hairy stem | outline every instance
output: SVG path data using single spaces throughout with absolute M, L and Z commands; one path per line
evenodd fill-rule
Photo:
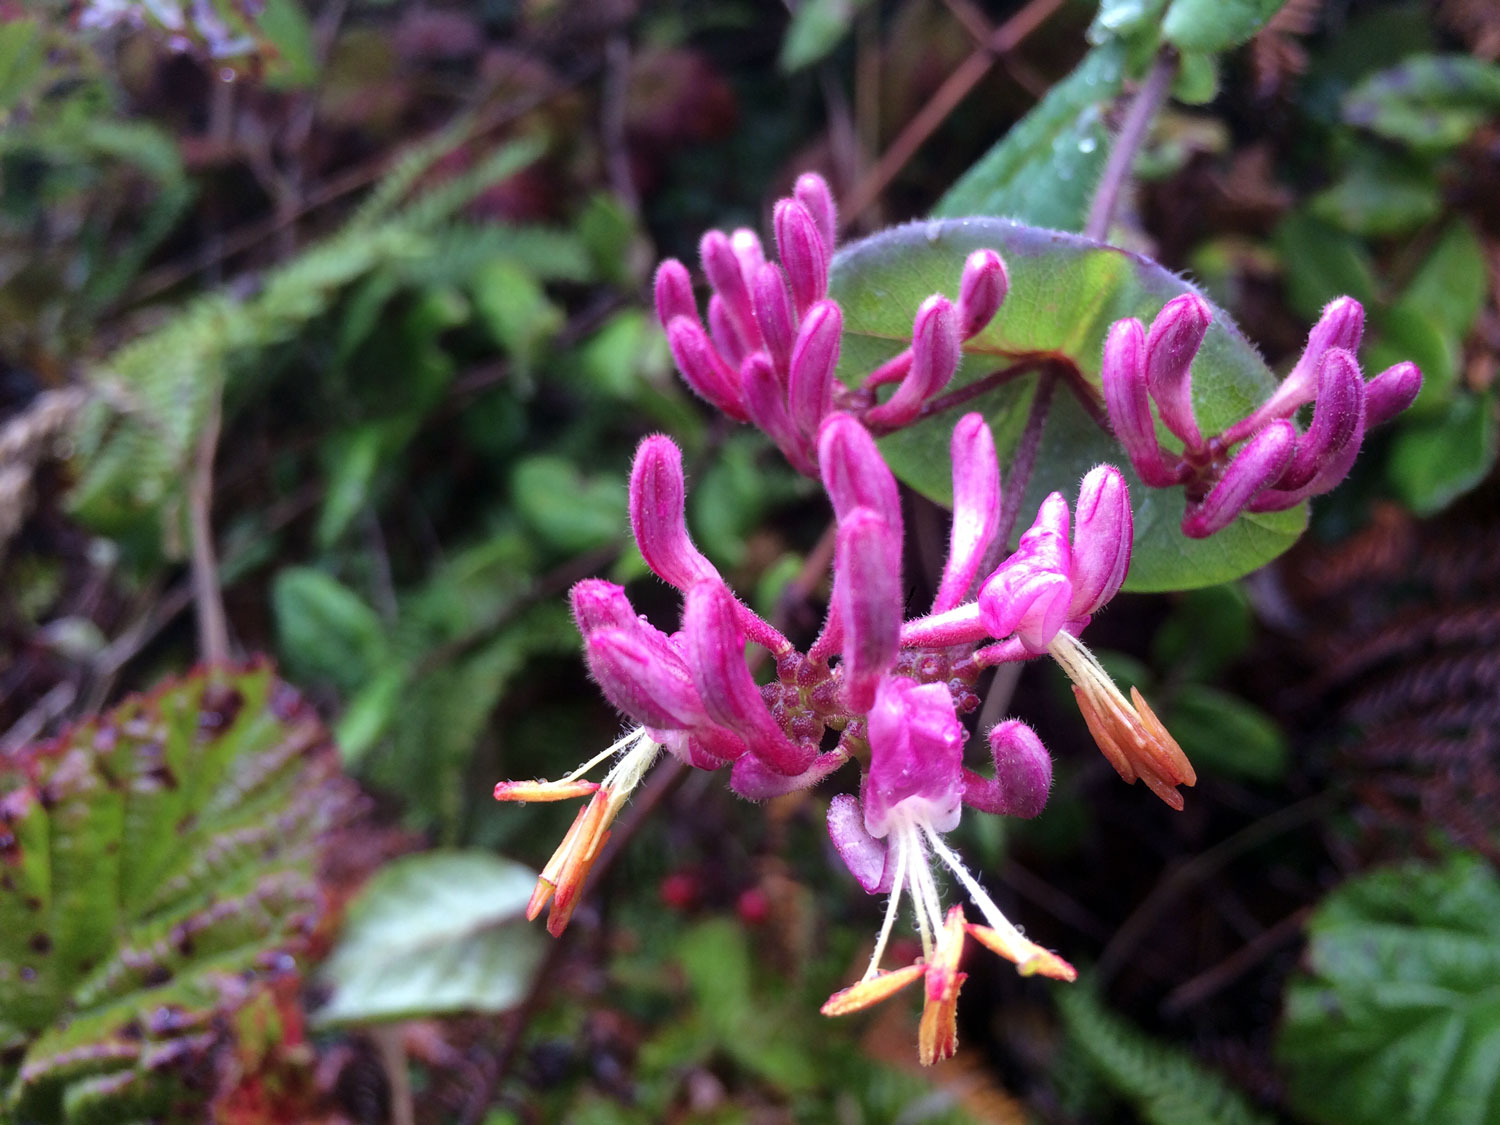
M 1179 66 L 1179 56 L 1174 49 L 1165 46 L 1158 54 L 1152 67 L 1130 104 L 1092 200 L 1083 233 L 1087 237 L 1101 242 L 1106 238 L 1116 210 L 1120 196 L 1155 114 L 1165 102 Z

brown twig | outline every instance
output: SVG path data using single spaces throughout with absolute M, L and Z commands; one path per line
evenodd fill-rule
M 1162 1001 L 1161 1012 L 1167 1018 L 1175 1018 L 1225 988 L 1266 957 L 1298 935 L 1313 910 L 1313 906 L 1304 906 L 1294 911 L 1253 938 L 1233 954 L 1174 988 Z
M 1130 176 L 1137 155 L 1156 114 L 1166 100 L 1179 66 L 1179 56 L 1174 49 L 1165 46 L 1158 54 L 1149 73 L 1130 103 L 1093 197 L 1083 233 L 1089 238 L 1102 242 L 1107 236 L 1123 189 Z
M 222 409 L 218 391 L 212 397 L 195 452 L 192 476 L 188 492 L 188 511 L 191 545 L 190 562 L 194 601 L 198 622 L 200 659 L 212 668 L 227 664 L 229 656 L 228 628 L 219 582 L 211 518 L 213 483 L 213 464 L 219 435 Z

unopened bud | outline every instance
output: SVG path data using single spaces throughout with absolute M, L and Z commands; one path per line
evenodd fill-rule
M 961 351 L 957 310 L 945 296 L 936 294 L 924 300 L 914 320 L 911 367 L 891 398 L 884 403 L 871 409 L 866 416 L 872 425 L 898 427 L 913 420 L 929 398 L 948 384 L 958 367 Z
M 809 309 L 798 333 L 792 351 L 788 388 L 790 413 L 797 427 L 810 437 L 815 436 L 822 421 L 831 412 L 835 370 L 838 362 L 843 325 L 842 311 L 834 301 L 819 301 Z
M 983 416 L 975 411 L 962 417 L 954 427 L 950 447 L 953 470 L 953 514 L 950 535 L 950 550 L 933 608 L 934 613 L 943 612 L 959 604 L 967 595 L 985 555 L 998 530 L 1000 497 L 1000 475 L 992 433 Z
M 1146 339 L 1146 363 L 1147 385 L 1166 425 L 1191 450 L 1200 449 L 1203 443 L 1192 405 L 1191 382 L 1191 366 L 1212 320 L 1211 310 L 1202 298 L 1190 292 L 1170 300 L 1155 318 Z
M 1133 541 L 1133 519 L 1128 488 L 1118 469 L 1109 465 L 1099 465 L 1089 472 L 1082 482 L 1074 512 L 1075 524 L 1073 539 L 1071 577 L 1073 592 L 1069 613 L 1070 620 L 1087 616 L 1112 598 L 1122 585 L 1129 568 Z
M 824 178 L 816 173 L 804 173 L 798 177 L 794 190 L 795 197 L 807 210 L 814 221 L 826 249 L 831 253 L 837 242 L 836 206 L 832 191 Z
M 1290 421 L 1278 420 L 1269 424 L 1252 438 L 1236 455 L 1202 503 L 1187 510 L 1181 525 L 1182 534 L 1191 538 L 1205 538 L 1228 526 L 1251 501 L 1279 477 L 1292 457 L 1296 441 L 1296 429 Z
M 679 729 L 703 721 L 705 713 L 686 665 L 670 648 L 670 642 L 661 636 L 661 644 L 650 643 L 651 627 L 643 623 L 636 629 L 603 629 L 591 635 L 585 645 L 589 668 L 606 698 L 616 707 L 637 722 L 649 727 Z
M 1408 408 L 1417 398 L 1422 386 L 1422 373 L 1415 363 L 1407 361 L 1392 366 L 1371 379 L 1366 388 L 1366 428 L 1382 424 Z
M 902 520 L 899 492 L 894 478 L 869 433 L 857 419 L 847 413 L 834 413 L 827 417 L 820 428 L 818 440 L 818 459 L 821 478 L 840 522 L 857 507 L 866 507 L 876 512 L 897 538 L 901 537 Z
M 1362 440 L 1365 390 L 1362 376 L 1352 353 L 1336 347 L 1325 352 L 1318 371 L 1318 392 L 1314 402 L 1314 414 L 1308 431 L 1299 438 L 1294 454 L 1287 467 L 1275 483 L 1276 489 L 1297 490 L 1311 482 L 1324 468 L 1337 459 L 1349 442 Z
M 739 392 L 737 373 L 722 358 L 695 317 L 678 316 L 670 322 L 667 329 L 668 344 L 678 370 L 691 389 L 706 401 L 737 421 L 747 421 L 747 415 Z
M 966 340 L 976 335 L 990 323 L 1007 295 L 1009 283 L 1007 271 L 999 254 L 992 249 L 979 249 L 970 254 L 965 263 L 960 289 L 959 308 L 960 331 L 962 338 Z
M 755 317 L 766 349 L 778 371 L 785 372 L 790 365 L 797 329 L 790 296 L 784 274 L 778 266 L 768 263 L 762 265 L 754 274 L 752 280 L 752 298 Z
M 881 518 L 871 509 L 857 508 L 839 521 L 835 565 L 834 598 L 843 625 L 844 691 L 850 711 L 865 712 L 874 704 L 876 687 L 897 656 L 904 602 L 901 572 L 901 544 Z
M 816 223 L 806 207 L 795 199 L 784 199 L 777 203 L 774 212 L 775 235 L 781 262 L 787 274 L 797 311 L 801 316 L 815 302 L 826 297 L 830 254 Z
M 707 580 L 718 580 L 718 571 L 695 547 L 688 533 L 685 517 L 685 487 L 680 450 L 671 439 L 661 435 L 653 435 L 644 439 L 638 448 L 633 464 L 629 492 L 629 506 L 632 529 L 643 557 L 652 571 L 669 584 L 682 590 Z
M 758 347 L 760 342 L 754 319 L 748 284 L 740 259 L 729 237 L 719 230 L 709 230 L 700 241 L 700 258 L 704 272 L 715 292 L 722 300 L 727 317 L 748 350 Z
M 591 578 L 582 580 L 571 587 L 570 596 L 574 619 L 580 634 L 586 637 L 598 630 L 608 628 L 630 628 L 639 618 L 630 603 L 623 587 L 602 579 Z
M 776 373 L 769 357 L 763 352 L 756 352 L 747 358 L 741 368 L 741 391 L 751 421 L 771 438 L 798 471 L 811 476 L 817 475 L 812 457 L 811 441 L 794 423 L 788 412 L 786 391 Z
M 1107 409 L 1114 432 L 1143 482 L 1152 487 L 1166 487 L 1176 483 L 1176 477 L 1167 463 L 1157 438 L 1154 419 L 1151 411 L 1146 368 L 1146 330 L 1140 321 L 1132 318 L 1115 322 L 1107 337 L 1101 365 L 1101 382 Z
M 964 769 L 964 803 L 983 811 L 999 815 L 1033 818 L 1043 811 L 1051 788 L 1053 767 L 1051 756 L 1032 728 L 1018 720 L 1008 720 L 997 725 L 989 732 L 988 739 L 994 767 L 994 778 L 983 778 L 972 770 Z
M 684 264 L 675 259 L 666 259 L 660 265 L 655 275 L 654 288 L 655 305 L 658 318 L 664 329 L 679 315 L 696 321 L 698 312 L 689 273 Z

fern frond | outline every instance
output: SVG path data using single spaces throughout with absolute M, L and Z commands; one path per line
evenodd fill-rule
M 1155 1040 L 1105 1008 L 1094 993 L 1083 986 L 1054 992 L 1063 1022 L 1075 1045 L 1103 1082 L 1134 1107 L 1142 1119 L 1154 1125 L 1271 1125 L 1270 1119 L 1256 1111 L 1238 1091 L 1188 1053 Z

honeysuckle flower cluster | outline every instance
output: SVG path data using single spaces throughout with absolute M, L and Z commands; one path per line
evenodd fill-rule
M 1191 366 L 1211 321 L 1211 308 L 1191 292 L 1168 301 L 1147 330 L 1138 319 L 1114 323 L 1106 342 L 1101 372 L 1104 394 L 1112 426 L 1141 479 L 1152 487 L 1184 486 L 1188 502 L 1181 529 L 1188 537 L 1205 538 L 1227 527 L 1241 512 L 1279 511 L 1331 490 L 1348 475 L 1368 429 L 1386 421 L 1410 406 L 1421 388 L 1421 373 L 1415 364 L 1401 361 L 1365 382 L 1355 355 L 1363 333 L 1364 309 L 1354 298 L 1342 297 L 1327 305 L 1294 369 L 1263 404 L 1218 434 L 1204 437 L 1191 404 Z M 1180 455 L 1169 455 L 1160 445 L 1150 403 L 1154 402 L 1163 425 L 1184 444 Z M 1307 430 L 1298 428 L 1293 415 L 1308 402 L 1314 406 Z
M 558 781 L 502 781 L 494 796 L 515 802 L 589 798 L 539 877 L 527 917 L 549 908 L 548 931 L 564 930 L 622 806 L 663 753 L 699 770 L 727 770 L 730 789 L 754 802 L 818 785 L 854 760 L 861 779 L 828 806 L 828 833 L 837 854 L 865 891 L 889 897 L 864 976 L 823 1005 L 830 1017 L 856 1011 L 923 981 L 919 1057 L 925 1065 L 954 1054 L 962 951 L 969 938 L 1030 974 L 1073 980 L 1071 965 L 1021 935 L 945 840 L 967 812 L 1033 818 L 1045 808 L 1052 761 L 1033 729 L 1011 718 L 982 733 L 985 754 L 972 753 L 963 717 L 978 709 L 978 677 L 993 665 L 1050 656 L 1070 678 L 1083 719 L 1106 758 L 1127 782 L 1139 780 L 1175 810 L 1197 775 L 1138 690 L 1123 695 L 1079 637 L 1127 578 L 1133 538 L 1131 502 L 1121 472 L 1102 464 L 1083 477 L 1072 508 L 1059 491 L 1048 496 L 1008 557 L 997 537 L 1019 514 L 1002 510 L 1001 476 L 991 430 L 981 414 L 963 415 L 952 430 L 953 515 L 946 563 L 930 610 L 907 621 L 902 501 L 874 438 L 951 407 L 941 394 L 959 366 L 963 342 L 982 331 L 1004 303 L 1010 283 L 1001 256 L 985 248 L 967 257 L 956 303 L 936 293 L 916 311 L 910 346 L 850 388 L 835 378 L 844 315 L 827 290 L 836 226 L 833 197 L 820 177 L 805 174 L 773 213 L 778 265 L 752 231 L 708 232 L 700 243 L 701 266 L 711 288 L 704 327 L 686 266 L 670 259 L 656 273 L 655 302 L 676 364 L 691 389 L 730 417 L 764 429 L 797 470 L 822 482 L 837 522 L 830 602 L 822 630 L 803 651 L 740 600 L 688 535 L 682 453 L 667 436 L 648 436 L 637 449 L 628 490 L 631 530 L 648 568 L 683 595 L 677 629 L 669 634 L 636 613 L 622 587 L 597 578 L 579 582 L 570 595 L 589 670 L 607 699 L 635 725 L 620 740 Z M 1209 324 L 1209 306 L 1192 294 L 1170 301 L 1148 330 L 1134 319 L 1115 324 L 1106 344 L 1102 379 L 1112 425 L 1146 485 L 1187 487 L 1189 536 L 1211 535 L 1244 509 L 1266 512 L 1328 489 L 1347 472 L 1366 429 L 1409 405 L 1421 382 L 1414 366 L 1398 365 L 1366 384 L 1355 362 L 1363 312 L 1347 298 L 1328 307 L 1296 369 L 1264 405 L 1217 436 L 1202 438 L 1192 409 L 1190 366 Z M 902 903 L 909 903 L 923 953 L 913 964 L 888 970 L 882 964 Z M 761 646 L 775 662 L 775 677 L 758 685 L 746 660 L 746 644 Z M 978 915 L 970 922 L 961 903 L 945 907 L 939 877 L 954 879 Z M 1157 441 L 1152 402 L 1184 452 L 1170 456 Z M 1301 433 L 1291 416 L 1309 400 L 1315 403 L 1309 429 Z M 611 759 L 602 781 L 587 775 Z

